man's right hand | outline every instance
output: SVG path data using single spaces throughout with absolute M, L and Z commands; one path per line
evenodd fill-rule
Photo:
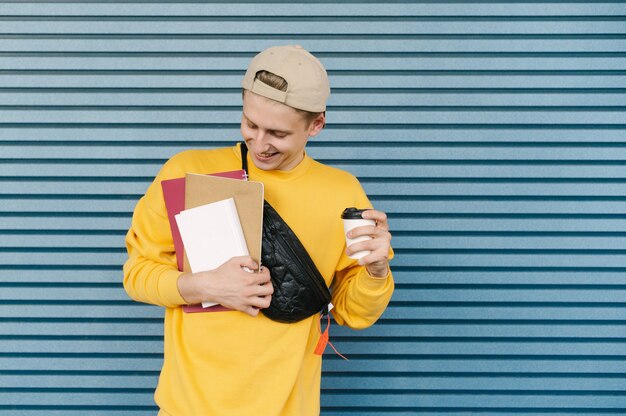
M 178 280 L 178 291 L 188 304 L 195 304 L 203 302 L 211 302 L 218 303 L 228 308 L 238 310 L 253 316 L 258 315 L 260 309 L 267 308 L 270 304 L 273 288 L 270 278 L 269 269 L 261 267 L 259 271 L 257 263 L 248 256 L 232 258 L 218 268 L 211 271 L 192 273 L 183 273 Z M 254 270 L 254 273 L 246 272 L 243 267 Z

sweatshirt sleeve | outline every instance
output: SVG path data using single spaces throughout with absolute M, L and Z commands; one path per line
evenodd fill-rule
M 157 177 L 143 197 L 137 203 L 133 216 L 131 226 L 126 236 L 126 246 L 128 253 L 128 258 L 124 266 L 124 287 L 128 295 L 134 300 L 166 307 L 175 307 L 186 303 L 178 291 L 177 282 L 181 272 L 177 270 L 175 250 L 160 185 L 160 177 Z
M 385 310 L 388 305 L 394 290 L 394 281 L 390 267 L 387 277 L 378 278 L 370 276 L 365 266 L 359 266 L 357 260 L 351 259 L 343 252 L 338 262 L 331 290 L 332 294 L 333 316 L 340 325 L 345 325 L 355 329 L 367 328 L 375 323 Z M 357 189 L 356 195 L 350 206 L 354 206 L 362 208 L 372 207 L 372 205 L 355 177 L 352 187 Z M 393 257 L 393 249 L 390 250 L 389 260 Z M 343 230 L 340 236 L 342 243 L 344 239 Z
M 332 287 L 333 318 L 341 325 L 345 325 L 355 329 L 364 329 L 374 324 L 382 314 L 388 305 L 394 290 L 394 280 L 390 269 L 386 277 L 380 278 L 370 276 L 365 267 L 361 266 L 353 266 L 337 272 Z

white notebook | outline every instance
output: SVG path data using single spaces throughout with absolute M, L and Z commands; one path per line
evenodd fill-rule
M 234 199 L 227 199 L 185 210 L 175 216 L 192 273 L 216 269 L 232 257 L 248 255 L 248 250 Z M 215 305 L 215 303 L 204 302 L 201 306 L 206 307 Z

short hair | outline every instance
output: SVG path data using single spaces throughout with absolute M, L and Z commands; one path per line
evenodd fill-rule
M 280 91 L 286 92 L 288 87 L 288 83 L 284 78 L 273 73 L 268 71 L 263 70 L 256 73 L 255 78 L 256 79 L 269 86 Z M 293 109 L 302 115 L 308 124 L 312 123 L 322 112 L 312 112 L 295 108 Z

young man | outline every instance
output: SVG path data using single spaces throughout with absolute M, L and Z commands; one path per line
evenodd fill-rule
M 269 306 L 273 290 L 268 269 L 258 266 L 250 257 L 235 257 L 214 270 L 200 273 L 182 273 L 177 270 L 174 248 L 160 184 L 162 180 L 181 177 L 188 173 L 206 174 L 239 169 L 241 165 L 241 145 L 228 148 L 186 151 L 175 156 L 167 162 L 136 207 L 126 240 L 129 257 L 124 267 L 124 287 L 132 299 L 165 307 L 164 362 L 155 396 L 162 416 L 220 415 L 309 416 L 320 414 L 321 357 L 314 352 L 319 336 L 319 316 L 315 315 L 295 323 L 274 322 L 263 315 L 263 309 Z M 391 237 L 385 213 L 369 209 L 365 215 L 376 222 L 376 226 L 365 226 L 353 230 L 351 237 L 370 235 L 372 239 L 346 247 L 340 214 L 347 207 L 372 207 L 356 178 L 346 172 L 320 164 L 306 154 L 305 147 L 309 138 L 320 133 L 325 125 L 326 100 L 330 93 L 326 71 L 317 59 L 299 46 L 278 46 L 263 51 L 252 60 L 243 81 L 243 111 L 241 133 L 249 151 L 247 158 L 250 178 L 264 183 L 265 197 L 297 235 L 332 292 L 333 316 L 338 323 L 362 329 L 373 324 L 387 307 L 394 285 L 388 264 Z M 205 301 L 216 302 L 233 310 L 224 312 L 185 313 L 181 306 Z M 371 253 L 357 262 L 348 255 L 368 249 Z M 257 271 L 253 273 L 244 271 L 243 266 Z

